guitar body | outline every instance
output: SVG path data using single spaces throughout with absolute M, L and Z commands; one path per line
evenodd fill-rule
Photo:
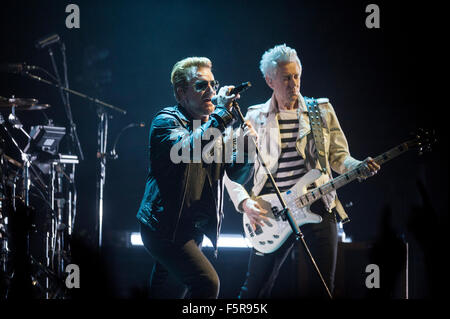
M 253 229 L 246 214 L 243 214 L 243 226 L 246 238 L 250 241 L 253 247 L 257 250 L 263 253 L 271 253 L 275 251 L 285 242 L 292 232 L 292 229 L 288 221 L 282 219 L 284 218 L 277 213 L 282 211 L 282 206 L 276 194 L 268 194 L 257 197 L 256 200 L 262 208 L 266 210 L 269 221 L 263 221 L 264 226 L 256 225 L 256 230 Z M 299 226 L 310 223 L 319 223 L 323 220 L 320 216 L 311 212 L 308 205 L 303 207 L 298 207 L 296 201 L 299 197 L 307 192 L 307 187 L 322 175 L 318 169 L 313 169 L 306 174 L 289 190 L 281 194 L 294 219 Z

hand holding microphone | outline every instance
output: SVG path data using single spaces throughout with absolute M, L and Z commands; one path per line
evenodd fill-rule
M 231 94 L 231 92 L 234 88 L 234 86 L 224 86 L 222 87 L 221 87 L 218 93 L 211 99 L 212 103 L 216 105 L 226 107 L 230 112 L 232 109 L 233 101 L 240 98 L 240 97 L 239 93 L 235 94 L 235 93 Z
M 236 87 L 234 86 L 225 86 L 221 88 L 220 89 L 217 95 L 214 96 L 211 100 L 213 104 L 223 106 L 227 108 L 230 112 L 232 109 L 233 101 L 240 98 L 240 94 L 239 93 L 244 91 L 250 87 L 252 83 L 248 82 L 244 82 Z

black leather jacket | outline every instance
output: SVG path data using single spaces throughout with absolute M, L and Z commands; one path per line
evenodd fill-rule
M 187 143 L 191 145 L 182 145 L 191 148 L 196 143 L 208 143 L 201 138 L 208 128 L 215 127 L 223 133 L 226 127 L 233 123 L 233 115 L 224 107 L 216 107 L 215 111 L 211 114 L 208 121 L 193 129 L 191 120 L 188 114 L 180 104 L 172 107 L 168 107 L 158 112 L 152 122 L 149 141 L 150 162 L 144 195 L 137 216 L 138 220 L 165 238 L 175 240 L 180 220 L 187 200 L 186 196 L 198 181 L 196 176 L 192 172 L 196 171 L 204 164 L 192 162 L 174 164 L 170 157 L 170 153 L 173 146 L 178 143 Z M 245 155 L 245 160 L 244 164 L 232 163 L 213 163 L 206 182 L 211 189 L 202 199 L 207 202 L 204 206 L 213 208 L 217 217 L 211 219 L 215 221 L 205 230 L 205 234 L 210 238 L 217 251 L 217 242 L 223 213 L 222 209 L 224 188 L 223 179 L 224 171 L 233 180 L 240 183 L 245 183 L 252 174 L 253 164 L 249 164 Z

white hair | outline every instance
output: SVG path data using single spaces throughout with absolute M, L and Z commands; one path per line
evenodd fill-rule
M 292 62 L 296 62 L 301 68 L 301 63 L 297 55 L 296 50 L 289 47 L 284 44 L 278 45 L 266 51 L 262 56 L 260 63 L 260 69 L 264 77 L 268 76 L 272 78 L 275 74 L 276 69 L 279 63 Z

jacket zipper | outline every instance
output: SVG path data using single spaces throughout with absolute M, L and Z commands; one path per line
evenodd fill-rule
M 184 206 L 184 204 L 187 188 L 187 182 L 189 178 L 190 172 L 190 166 L 189 164 L 187 169 L 188 169 L 185 186 L 184 187 L 183 196 L 181 204 L 178 215 L 177 222 L 175 228 L 174 233 L 172 237 L 172 242 L 174 242 L 176 237 L 177 230 L 179 225 L 179 223 L 181 216 L 182 210 Z

